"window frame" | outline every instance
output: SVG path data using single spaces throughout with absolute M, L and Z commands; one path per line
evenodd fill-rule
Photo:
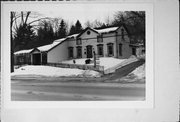
M 123 46 L 120 42 L 119 47 L 119 56 L 122 56 L 122 46 Z M 121 51 L 120 49 L 121 46 Z
M 98 43 L 102 43 L 103 42 L 103 38 L 102 34 L 98 35 L 97 36 L 97 41 Z
M 82 46 L 77 46 L 76 48 L 77 54 L 77 58 L 82 58 Z M 80 54 L 79 56 L 79 49 L 81 53 Z
M 68 47 L 68 56 L 69 58 L 73 58 L 74 57 L 74 49 L 73 49 L 74 47 Z M 72 53 L 71 53 L 71 50 L 72 50 Z M 71 54 L 73 54 L 71 55 Z
M 102 44 L 98 44 L 97 47 L 97 52 L 98 56 L 99 56 L 103 57 L 104 55 L 104 45 Z M 99 48 L 102 48 L 102 54 L 100 54 L 100 52 Z
M 108 43 L 107 46 L 107 50 L 108 56 L 114 56 L 114 43 Z M 110 54 L 110 52 L 109 47 L 113 47 L 111 48 L 112 50 L 112 54 Z
M 76 41 L 76 45 L 82 45 L 82 39 L 81 38 L 77 38 Z

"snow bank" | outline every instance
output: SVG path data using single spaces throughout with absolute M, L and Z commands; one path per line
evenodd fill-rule
M 113 67 L 122 62 L 127 59 L 119 59 L 111 57 L 102 57 L 100 58 L 99 59 L 100 63 L 99 64 L 100 66 L 104 66 L 104 70 L 108 69 L 109 68 Z M 82 58 L 84 59 L 75 59 L 76 64 L 80 64 L 85 65 L 85 62 L 86 58 Z M 66 63 L 73 64 L 73 60 L 66 60 L 68 61 L 64 61 L 61 63 Z M 90 64 L 88 65 L 92 65 L 94 64 Z M 92 57 L 91 60 L 93 60 Z
M 137 79 L 139 79 L 145 78 L 145 64 L 142 65 L 137 68 L 132 72 L 129 74 L 132 75 L 136 76 Z
M 76 69 L 64 68 L 60 68 L 48 66 L 36 66 L 30 65 L 32 66 L 25 66 L 17 69 L 16 68 L 14 73 L 11 73 L 11 76 L 26 75 L 42 76 L 53 77 L 68 76 L 72 76 L 72 77 L 74 76 L 83 77 L 81 76 L 86 77 L 100 77 L 100 73 L 96 72 L 97 71 L 85 70 Z
M 145 64 L 142 65 L 138 67 L 126 76 L 121 79 L 124 80 L 128 82 L 132 82 L 136 81 L 143 82 L 145 81 Z
M 109 68 L 113 67 L 121 63 L 125 60 L 127 59 L 119 59 L 111 57 L 103 57 L 101 58 L 100 59 L 100 65 L 103 66 L 104 66 L 104 70 L 108 69 Z

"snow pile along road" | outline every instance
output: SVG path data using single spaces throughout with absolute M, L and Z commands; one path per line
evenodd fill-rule
M 65 76 L 74 77 L 100 77 L 101 75 L 100 73 L 95 71 L 89 70 L 74 69 L 66 68 L 62 68 L 47 66 L 36 66 L 30 65 L 32 66 L 27 66 L 21 67 L 17 69 L 15 69 L 15 72 L 11 73 L 11 76 L 38 76 L 55 77 Z
M 128 82 L 132 82 L 136 81 L 141 82 L 145 82 L 145 64 L 142 65 L 138 67 L 133 71 L 126 76 L 121 79 Z

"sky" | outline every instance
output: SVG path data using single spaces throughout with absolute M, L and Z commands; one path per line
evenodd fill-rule
M 70 24 L 75 24 L 75 23 L 78 19 L 81 23 L 83 27 L 84 25 L 84 23 L 88 21 L 93 22 L 94 20 L 98 20 L 102 22 L 106 22 L 107 18 L 112 19 L 115 13 L 115 12 L 119 11 L 119 7 L 117 5 L 113 4 L 114 5 L 102 4 L 61 4 L 59 5 L 54 7 L 54 9 L 43 9 L 43 11 L 35 11 L 39 13 L 44 17 L 59 17 L 63 19 L 69 23 Z

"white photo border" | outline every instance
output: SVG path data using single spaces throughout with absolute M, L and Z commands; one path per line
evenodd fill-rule
M 1 75 L 2 81 L 2 108 L 153 108 L 154 106 L 154 36 L 153 38 L 154 33 L 153 28 L 154 28 L 153 19 L 153 3 L 138 3 L 104 2 L 96 2 L 91 2 L 55 2 L 57 3 L 52 2 L 48 2 L 48 4 L 45 2 L 9 2 L 3 3 L 2 1 L 1 10 L 1 41 L 2 39 L 1 47 L 2 51 L 0 52 L 2 53 L 1 57 L 1 65 L 2 71 Z M 146 67 L 145 72 L 146 70 L 146 82 L 145 80 L 146 86 L 145 85 L 146 92 L 146 97 L 145 101 L 11 101 L 11 94 L 10 71 L 10 11 L 44 11 L 44 8 L 52 10 L 53 8 L 53 11 L 58 10 L 58 7 L 62 5 L 70 5 L 73 4 L 79 5 L 96 4 L 110 5 L 113 9 L 113 6 L 119 6 L 119 11 L 145 11 L 146 13 Z

